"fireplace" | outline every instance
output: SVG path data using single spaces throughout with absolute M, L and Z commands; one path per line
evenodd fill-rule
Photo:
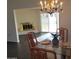
M 22 23 L 23 31 L 28 30 L 33 30 L 34 28 L 33 24 L 29 23 Z

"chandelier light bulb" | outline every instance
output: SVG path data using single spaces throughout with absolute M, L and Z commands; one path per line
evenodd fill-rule
M 40 1 L 41 8 L 43 9 L 43 3 L 44 2 Z
M 55 0 L 56 5 L 58 2 L 58 0 Z
M 53 5 L 55 4 L 51 3 L 52 8 L 55 6 Z
M 60 2 L 60 6 L 64 5 L 63 4 L 63 2 Z
M 41 2 L 40 0 L 40 5 L 43 6 L 42 0 Z
M 46 0 L 44 2 L 45 6 L 46 4 Z
M 46 9 L 46 0 L 44 1 L 44 5 Z

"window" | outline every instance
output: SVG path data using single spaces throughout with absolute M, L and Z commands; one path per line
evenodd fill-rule
M 57 11 L 56 13 L 52 13 L 51 15 L 48 13 L 42 13 L 40 14 L 41 18 L 41 31 L 44 32 L 55 32 L 55 34 L 58 27 L 59 29 L 59 13 Z

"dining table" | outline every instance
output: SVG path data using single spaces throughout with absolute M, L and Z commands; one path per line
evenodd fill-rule
M 54 48 L 52 43 L 48 44 L 42 44 L 40 43 L 35 47 L 40 48 L 48 50 L 53 51 L 56 53 L 56 57 L 58 54 L 60 57 L 61 58 L 57 57 L 57 59 L 71 59 L 71 48 L 72 47 L 68 46 L 63 47 L 65 46 L 61 47 L 63 46 L 55 47 Z
M 69 43 L 67 42 L 61 42 L 63 41 L 59 40 L 59 46 L 57 47 L 53 46 L 52 40 L 53 38 L 51 34 L 52 33 L 41 33 L 37 36 L 37 40 L 40 42 L 35 46 L 38 48 L 47 49 L 45 50 L 54 51 L 56 53 L 57 57 L 57 59 L 71 59 L 71 47 Z M 47 43 L 43 41 L 45 40 L 46 42 L 46 40 L 50 42 L 47 44 L 42 44 L 44 43 L 42 42 Z M 37 35 L 37 34 L 36 33 L 36 35 Z M 65 45 L 65 43 L 66 43 L 66 44 Z

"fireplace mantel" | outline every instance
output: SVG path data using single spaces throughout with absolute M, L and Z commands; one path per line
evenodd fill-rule
M 24 35 L 28 33 L 29 32 L 35 32 L 36 33 L 40 31 L 34 30 L 26 30 L 28 31 L 24 31 L 18 32 L 18 35 Z

